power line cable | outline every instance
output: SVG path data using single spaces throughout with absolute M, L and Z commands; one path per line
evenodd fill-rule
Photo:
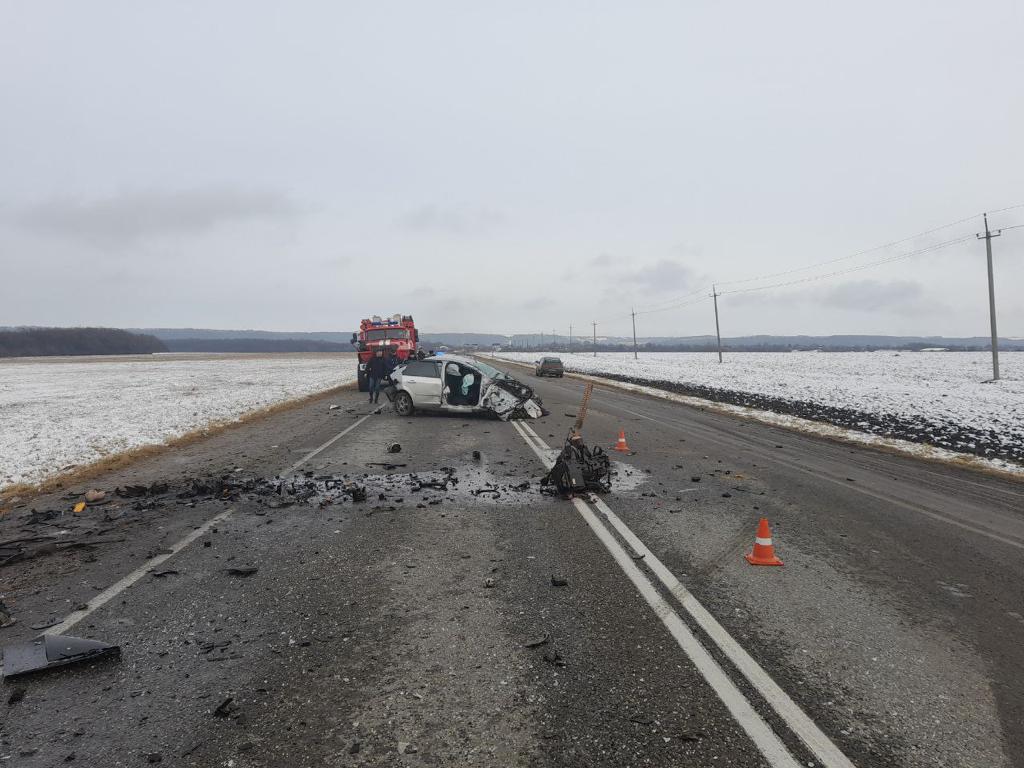
M 905 253 L 892 256 L 876 261 L 821 275 L 817 275 L 768 285 L 722 291 L 719 295 L 746 293 L 806 283 L 843 275 L 902 260 L 908 259 L 926 253 L 937 251 L 972 239 L 974 235 L 968 235 Z
M 816 263 L 778 272 L 766 274 L 754 277 L 728 281 L 719 281 L 717 285 L 732 285 L 780 277 L 821 267 L 848 260 L 889 248 L 968 222 L 980 217 L 982 214 L 976 214 L 911 236 L 859 251 L 855 253 Z

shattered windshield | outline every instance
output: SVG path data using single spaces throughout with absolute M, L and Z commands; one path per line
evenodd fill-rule
M 408 339 L 408 330 L 403 328 L 394 328 L 392 329 L 383 329 L 367 330 L 365 333 L 365 341 L 378 341 L 388 339 Z
M 482 373 L 490 378 L 508 378 L 507 374 L 489 365 L 478 360 L 473 363 Z

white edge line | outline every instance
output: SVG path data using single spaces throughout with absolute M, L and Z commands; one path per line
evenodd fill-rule
M 740 727 L 746 732 L 770 765 L 780 768 L 796 768 L 800 766 L 764 719 L 760 716 L 741 692 L 644 574 L 640 570 L 629 555 L 583 500 L 576 496 L 572 502 L 583 518 L 619 566 L 717 695 Z M 529 439 L 530 427 L 513 422 L 513 426 L 547 467 L 551 464 L 540 448 Z
M 769 675 L 737 642 L 632 531 L 621 520 L 602 499 L 592 495 L 591 502 L 605 517 L 635 552 L 643 556 L 643 561 L 717 646 L 764 698 L 800 739 L 824 765 L 837 768 L 855 768 L 853 764 Z M 525 423 L 522 428 L 543 445 L 543 440 Z M 631 559 L 629 564 L 635 566 Z

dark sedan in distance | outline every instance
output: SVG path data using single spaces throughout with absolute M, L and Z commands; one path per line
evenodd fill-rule
M 564 374 L 564 368 L 561 360 L 556 357 L 544 357 L 535 362 L 536 367 L 535 372 L 536 376 L 547 376 L 562 377 Z

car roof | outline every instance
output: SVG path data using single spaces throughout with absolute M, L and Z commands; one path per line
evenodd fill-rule
M 447 354 L 436 356 L 429 356 L 423 359 L 422 362 L 442 362 L 449 361 L 474 365 L 475 361 L 474 359 L 466 356 Z M 407 362 L 420 362 L 418 359 L 410 358 Z

